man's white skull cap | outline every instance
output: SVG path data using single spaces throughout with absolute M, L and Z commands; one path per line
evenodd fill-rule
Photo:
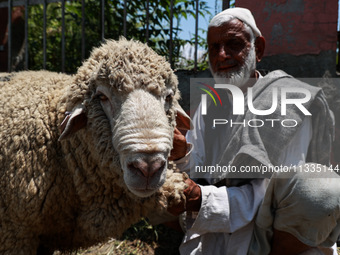
M 230 17 L 232 17 L 236 18 L 240 20 L 249 26 L 253 31 L 255 38 L 262 35 L 261 34 L 261 33 L 257 26 L 254 18 L 252 14 L 248 9 L 239 7 L 234 7 L 236 8 L 230 8 L 223 11 L 214 16 L 210 22 L 208 27 L 216 27 L 220 26 L 224 23 L 230 21 Z

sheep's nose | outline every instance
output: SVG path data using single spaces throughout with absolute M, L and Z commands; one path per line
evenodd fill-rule
M 146 177 L 151 177 L 156 173 L 161 170 L 165 167 L 166 162 L 164 159 L 158 158 L 154 160 L 142 159 L 138 159 L 130 163 L 128 166 L 130 170 L 139 171 Z

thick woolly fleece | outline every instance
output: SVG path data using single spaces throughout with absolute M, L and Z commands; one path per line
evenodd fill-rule
M 100 83 L 108 86 L 121 103 L 136 89 L 141 89 L 160 99 L 168 89 L 174 90 L 173 103 L 177 102 L 179 95 L 176 78 L 167 62 L 148 47 L 141 43 L 122 39 L 118 41 L 109 41 L 93 51 L 90 57 L 79 69 L 76 75 L 72 76 L 44 71 L 35 72 L 31 71 L 0 75 L 0 254 L 24 254 L 51 253 L 55 250 L 68 251 L 93 245 L 119 235 L 132 224 L 153 210 L 164 210 L 169 203 L 178 203 L 183 193 L 185 176 L 168 170 L 165 183 L 161 189 L 150 197 L 142 198 L 131 193 L 124 182 L 119 154 L 113 144 L 113 131 L 96 95 L 96 88 Z M 66 139 L 58 141 L 60 134 L 59 127 L 68 112 L 72 112 L 79 104 L 86 108 L 87 118 L 86 126 Z M 169 136 L 171 143 L 175 122 L 174 104 L 170 103 L 166 113 Z M 134 147 L 134 140 L 130 139 L 130 147 Z M 153 115 L 152 110 L 144 116 Z M 139 121 L 131 118 L 131 123 Z

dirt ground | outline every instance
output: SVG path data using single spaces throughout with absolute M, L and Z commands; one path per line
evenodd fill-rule
M 107 242 L 90 248 L 85 250 L 79 251 L 74 254 L 81 255 L 130 255 L 134 254 L 139 255 L 179 255 L 178 248 L 182 240 L 183 234 L 162 225 L 153 227 L 144 220 L 131 227 L 126 231 L 120 239 L 112 239 Z
M 82 255 L 178 255 L 179 253 L 178 249 L 184 234 L 162 225 L 156 226 L 151 226 L 146 220 L 142 220 L 127 230 L 120 239 L 112 239 L 105 243 L 92 247 L 88 249 L 79 251 L 71 254 Z M 340 255 L 340 248 L 338 248 L 338 255 Z M 54 255 L 61 255 L 57 251 Z
M 83 255 L 113 255 L 120 254 L 118 255 L 124 254 L 124 255 L 128 254 L 145 255 L 155 255 L 160 254 L 158 255 L 169 254 L 167 255 L 174 254 L 179 254 L 175 247 L 171 247 L 170 250 L 167 250 L 166 247 L 159 247 L 163 245 L 156 245 L 156 247 L 140 240 L 129 241 L 125 240 L 121 241 L 117 240 L 112 240 L 105 244 L 94 247 L 83 252 L 76 254 Z M 340 255 L 340 248 L 338 248 L 338 255 Z
M 125 240 L 121 241 L 117 240 L 112 240 L 105 244 L 97 246 L 77 254 L 82 255 L 118 255 L 116 254 L 123 255 L 129 254 L 144 255 L 158 255 L 169 254 L 167 255 L 174 254 L 179 254 L 175 247 L 172 247 L 168 250 L 165 246 L 160 244 L 156 245 L 151 245 L 140 240 L 136 240 L 132 241 Z M 340 255 L 340 248 L 338 248 L 338 255 Z M 175 246 L 178 247 L 176 243 Z

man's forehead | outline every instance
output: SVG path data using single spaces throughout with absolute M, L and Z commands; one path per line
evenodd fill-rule
M 254 33 L 255 38 L 256 37 L 261 36 L 261 31 L 257 28 L 255 20 L 252 14 L 249 9 L 238 7 L 234 7 L 236 8 L 230 8 L 223 11 L 219 13 L 211 19 L 211 20 L 208 27 L 220 26 L 221 24 L 230 20 L 234 18 L 236 18 L 243 22 L 245 24 L 247 24 L 247 29 L 249 25 L 249 28 L 253 31 L 250 33 Z
M 236 18 L 235 18 L 225 22 L 219 26 L 215 26 L 209 27 L 208 32 L 208 39 L 210 38 L 209 34 L 212 35 L 219 35 L 218 37 L 222 39 L 223 38 L 236 37 L 244 37 L 249 40 L 250 36 L 250 35 L 245 26 L 243 22 Z

